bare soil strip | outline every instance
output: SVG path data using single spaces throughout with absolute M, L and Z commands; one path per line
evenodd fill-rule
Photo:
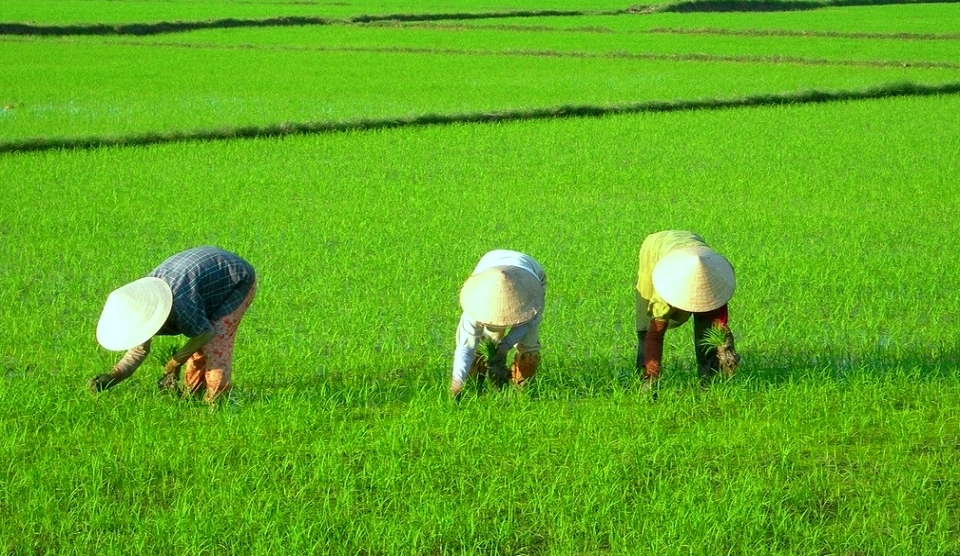
M 255 126 L 208 130 L 134 134 L 126 136 L 113 136 L 66 138 L 37 138 L 0 143 L 0 154 L 8 153 L 12 154 L 65 149 L 93 149 L 105 147 L 119 147 L 140 146 L 189 141 L 213 141 L 255 138 L 268 138 L 304 134 L 314 134 L 472 123 L 496 123 L 564 118 L 601 117 L 615 115 L 642 113 L 660 113 L 699 110 L 719 110 L 752 107 L 821 103 L 888 98 L 894 97 L 952 95 L 960 94 L 960 81 L 938 85 L 923 85 L 911 83 L 890 84 L 861 90 L 808 91 L 796 93 L 764 94 L 724 99 L 710 99 L 645 102 L 605 106 L 589 105 L 572 105 L 528 110 L 451 114 L 426 114 L 414 117 L 391 119 L 362 119 L 340 122 L 283 123 L 269 126 Z

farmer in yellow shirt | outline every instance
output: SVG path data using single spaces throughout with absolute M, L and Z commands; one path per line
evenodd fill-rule
M 638 343 L 636 366 L 647 388 L 653 388 L 660 377 L 665 330 L 684 324 L 693 315 L 695 352 L 701 383 L 704 387 L 719 373 L 732 377 L 741 358 L 735 351 L 733 335 L 728 326 L 728 303 L 735 289 L 734 271 L 728 260 L 708 246 L 700 236 L 690 231 L 669 230 L 647 235 L 640 249 L 638 279 L 636 286 L 636 324 Z M 719 328 L 725 336 L 724 344 L 714 348 L 702 344 L 711 327 Z

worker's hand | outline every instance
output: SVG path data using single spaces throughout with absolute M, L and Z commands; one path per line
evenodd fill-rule
M 641 382 L 641 386 L 640 390 L 642 394 L 650 396 L 650 401 L 654 402 L 658 401 L 658 378 L 644 378 Z
M 721 373 L 728 378 L 734 375 L 741 360 L 741 358 L 736 351 L 734 344 L 734 339 L 732 333 L 728 332 L 726 336 L 726 340 L 724 344 L 720 345 L 717 349 L 717 355 Z
M 114 376 L 110 373 L 103 373 L 88 380 L 88 386 L 92 393 L 98 393 L 111 387 L 115 383 Z
M 158 389 L 165 392 L 168 392 L 176 396 L 181 394 L 178 378 L 175 373 L 165 373 L 157 382 Z
M 171 375 L 176 379 L 180 378 L 179 377 L 180 371 L 182 364 L 171 358 L 167 363 L 164 368 L 164 377 Z
M 452 381 L 450 387 L 450 395 L 455 401 L 459 402 L 462 397 L 463 393 L 463 383 L 456 381 Z
M 487 373 L 495 388 L 498 390 L 502 389 L 510 380 L 511 376 L 504 362 L 492 362 L 488 361 Z

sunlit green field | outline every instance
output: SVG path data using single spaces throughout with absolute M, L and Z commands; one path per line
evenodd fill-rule
M 946 94 L 813 104 L 426 126 L 239 140 L 161 142 L 150 146 L 4 152 L 0 158 L 0 462 L 0 553 L 115 554 L 960 554 L 960 373 L 960 296 L 955 285 L 960 173 L 960 95 Z M 623 35 L 538 28 L 569 26 L 572 19 L 535 18 L 534 30 L 401 26 L 214 30 L 147 37 L 3 38 L 0 86 L 0 144 L 27 138 L 85 137 L 417 115 L 737 97 L 804 90 L 851 91 L 901 81 L 931 86 L 959 81 L 958 70 L 917 63 L 960 61 L 960 40 L 908 40 L 909 57 L 884 38 L 844 38 L 860 49 L 830 52 L 831 38 L 707 35 L 701 45 L 683 34 L 649 33 L 607 15 Z M 131 380 L 94 398 L 84 382 L 117 361 L 93 337 L 105 295 L 183 248 L 216 244 L 253 262 L 260 290 L 238 333 L 232 396 L 217 408 L 161 395 L 154 386 L 164 360 L 153 357 Z M 633 287 L 638 246 L 646 234 L 666 228 L 695 229 L 733 262 L 739 279 L 730 317 L 744 365 L 732 380 L 702 391 L 697 384 L 690 326 L 668 333 L 660 399 L 641 394 L 634 372 Z M 447 398 L 459 287 L 484 251 L 513 248 L 537 257 L 548 273 L 543 365 L 530 389 L 478 396 L 471 384 L 459 407 Z M 914 9 L 902 31 L 943 33 L 956 5 L 851 7 L 771 14 L 650 14 L 684 21 L 668 27 L 715 28 L 718 17 L 754 23 L 731 27 L 828 30 L 832 9 L 858 19 L 846 31 L 897 33 L 877 12 Z M 704 54 L 770 57 L 766 60 L 636 59 L 613 54 Z M 790 62 L 785 55 L 818 60 L 906 60 L 910 67 Z M 513 55 L 508 51 L 541 49 L 612 54 L 601 57 Z M 144 22 L 177 3 L 141 2 Z M 36 20 L 61 18 L 35 6 Z M 423 4 L 421 11 L 461 11 Z
M 42 37 L 10 36 L 0 43 L 0 55 L 17 63 L 5 66 L 0 131 L 0 149 L 8 142 L 122 137 L 155 133 L 189 132 L 230 134 L 237 128 L 371 119 L 384 121 L 434 114 L 451 115 L 572 106 L 609 107 L 633 103 L 699 99 L 725 99 L 816 90 L 853 91 L 890 83 L 933 85 L 960 82 L 960 35 L 945 33 L 951 23 L 960 30 L 959 4 L 929 4 L 826 9 L 774 14 L 685 14 L 663 13 L 434 21 L 212 29 L 142 36 L 123 35 Z M 768 34 L 771 22 L 790 32 L 786 37 Z M 900 32 L 888 28 L 891 19 L 904 22 Z M 734 25 L 739 20 L 753 22 L 753 31 Z M 170 6 L 161 2 L 141 2 L 145 6 Z

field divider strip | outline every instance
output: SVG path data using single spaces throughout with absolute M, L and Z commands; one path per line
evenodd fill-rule
M 154 35 L 208 29 L 223 29 L 312 25 L 423 22 L 438 21 L 546 17 L 565 17 L 639 15 L 667 12 L 683 13 L 696 12 L 772 12 L 806 10 L 843 6 L 864 6 L 915 3 L 957 3 L 959 0 L 694 0 L 682 0 L 673 2 L 631 5 L 623 9 L 605 10 L 514 10 L 483 12 L 458 12 L 366 14 L 340 18 L 313 16 L 280 16 L 264 18 L 224 18 L 205 20 L 186 20 L 116 23 L 39 24 L 22 22 L 0 22 L 0 35 L 43 36 L 97 35 Z
M 140 146 L 192 141 L 209 141 L 280 137 L 287 136 L 459 124 L 494 123 L 562 118 L 579 118 L 644 113 L 662 113 L 701 110 L 719 110 L 754 107 L 811 104 L 859 100 L 869 100 L 896 97 L 916 97 L 960 94 L 960 81 L 935 85 L 904 83 L 887 84 L 860 90 L 811 90 L 794 93 L 764 94 L 722 99 L 707 99 L 643 102 L 605 106 L 597 105 L 569 105 L 531 109 L 453 114 L 432 114 L 390 119 L 361 119 L 337 122 L 284 123 L 267 126 L 250 126 L 225 129 L 159 133 L 146 133 L 115 137 L 37 138 L 5 142 L 0 142 L 0 154 L 14 154 L 53 150 Z
M 960 33 L 926 33 L 892 32 L 888 33 L 878 32 L 854 32 L 803 30 L 766 29 L 734 29 L 708 28 L 652 28 L 643 32 L 651 34 L 708 35 L 754 37 L 796 37 L 857 39 L 880 40 L 914 40 L 923 41 L 944 40 L 951 41 L 960 40 Z
M 312 52 L 455 55 L 460 56 L 494 56 L 625 60 L 678 62 L 758 64 L 890 68 L 938 69 L 960 70 L 960 62 L 912 60 L 868 60 L 838 59 L 772 55 L 734 55 L 691 53 L 635 53 L 622 51 L 600 52 L 513 49 L 497 50 L 446 48 L 406 47 L 323 46 L 187 43 L 180 42 L 162 43 L 129 40 L 102 41 L 98 44 L 160 48 Z
M 408 14 L 361 15 L 344 18 L 329 18 L 313 16 L 283 16 L 252 19 L 226 18 L 207 20 L 192 20 L 120 23 L 81 23 L 69 25 L 49 25 L 15 22 L 0 22 L 0 35 L 39 36 L 60 36 L 93 35 L 105 36 L 128 35 L 138 36 L 164 34 L 210 29 L 228 29 L 257 27 L 316 26 L 338 24 L 365 24 L 383 22 L 409 22 L 537 17 L 563 17 L 593 15 L 616 15 L 627 10 L 603 11 L 563 10 L 516 10 L 518 11 Z
M 604 26 L 558 27 L 542 25 L 498 24 L 484 24 L 470 25 L 451 23 L 412 22 L 384 22 L 370 25 L 385 27 L 460 31 L 477 30 L 486 30 L 520 32 L 544 32 L 635 35 L 708 35 L 751 37 L 829 38 L 878 40 L 923 41 L 932 41 L 936 40 L 951 41 L 960 40 L 960 33 L 871 32 L 858 32 L 776 29 L 731 29 L 711 27 L 654 27 L 646 29 L 620 30 Z
M 182 32 L 209 29 L 226 29 L 230 28 L 326 25 L 332 24 L 334 20 L 327 18 L 304 16 L 283 16 L 263 19 L 247 19 L 227 18 L 211 20 L 142 22 L 109 24 L 103 23 L 94 23 L 67 25 L 42 25 L 14 22 L 0 22 L 0 35 L 37 36 L 87 36 L 134 35 L 139 36 Z

